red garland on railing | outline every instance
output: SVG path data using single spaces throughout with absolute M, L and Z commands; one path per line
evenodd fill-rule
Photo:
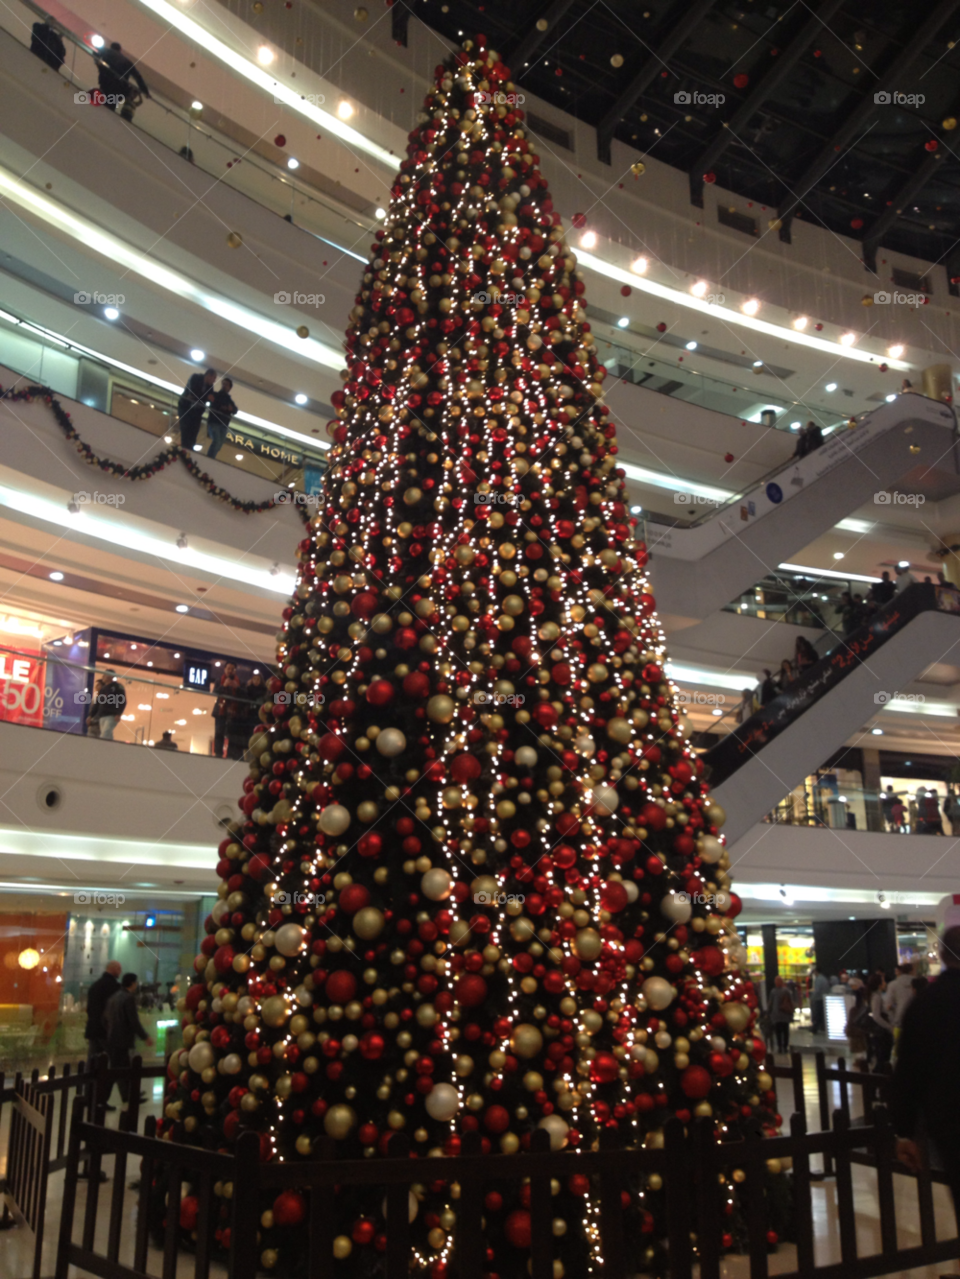
M 31 402 L 35 399 L 42 399 L 50 409 L 67 438 L 75 444 L 78 452 L 86 463 L 114 476 L 136 481 L 152 478 L 178 459 L 208 493 L 244 514 L 265 512 L 280 505 L 274 497 L 262 502 L 242 501 L 217 484 L 180 445 L 173 445 L 161 451 L 146 464 L 131 467 L 97 456 L 72 425 L 71 416 L 63 407 L 50 388 L 32 385 L 16 390 L 0 387 L 0 400 L 15 402 Z M 298 503 L 295 507 L 306 524 L 309 518 L 304 507 Z

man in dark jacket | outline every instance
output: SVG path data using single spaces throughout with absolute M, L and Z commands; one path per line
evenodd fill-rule
M 215 369 L 207 369 L 204 373 L 196 372 L 190 377 L 178 402 L 178 421 L 181 447 L 186 450 L 193 451 L 203 416 L 212 393 L 217 374 Z
M 107 1051 L 107 1027 L 105 1013 L 107 1004 L 111 997 L 121 990 L 119 979 L 123 966 L 117 961 L 111 961 L 106 965 L 104 973 L 90 986 L 87 998 L 87 1021 L 84 1035 L 88 1042 L 90 1060 Z
M 44 21 L 37 21 L 32 26 L 30 50 L 33 54 L 38 57 L 58 73 L 65 60 L 65 44 L 57 28 Z
M 878 607 L 882 607 L 891 601 L 895 593 L 895 584 L 891 581 L 889 571 L 883 569 L 880 581 L 873 584 L 868 595 Z
M 153 1046 L 154 1041 L 147 1033 L 139 1019 L 136 1004 L 136 993 L 138 986 L 138 976 L 133 973 L 125 973 L 120 984 L 121 988 L 109 999 L 106 1009 L 107 1039 L 111 1067 L 127 1067 L 137 1038 L 142 1039 L 147 1047 Z M 121 1079 L 118 1084 L 122 1100 L 127 1103 L 129 1099 L 129 1080 Z
M 210 407 L 206 423 L 208 435 L 211 441 L 207 455 L 211 458 L 215 458 L 226 440 L 231 418 L 237 413 L 237 406 L 231 397 L 232 380 L 224 376 L 219 390 L 213 391 L 209 398 Z
M 917 1171 L 923 1159 L 916 1138 L 921 1124 L 936 1150 L 950 1186 L 957 1215 L 960 1223 L 960 924 L 945 930 L 939 947 L 943 968 L 938 978 L 909 1004 L 903 1019 L 891 1092 L 891 1118 L 898 1137 L 897 1156 L 907 1167 Z
M 102 49 L 96 56 L 99 86 L 105 100 L 103 104 L 113 111 L 120 104 L 122 118 L 132 120 L 134 111 L 132 80 L 145 98 L 151 96 L 145 81 L 135 64 L 122 51 L 121 44 L 114 42 L 106 49 Z
M 102 686 L 97 693 L 91 711 L 91 715 L 95 714 L 99 724 L 99 735 L 102 740 L 113 740 L 114 733 L 126 709 L 126 695 L 114 672 L 110 671 L 103 676 Z

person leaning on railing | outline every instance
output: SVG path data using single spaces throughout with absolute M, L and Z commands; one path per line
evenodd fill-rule
M 935 1147 L 950 1187 L 958 1220 L 960 1226 L 960 924 L 946 929 L 940 943 L 940 956 L 943 968 L 938 978 L 912 1000 L 904 1015 L 890 1094 L 891 1121 L 898 1136 L 897 1156 L 910 1170 L 920 1171 L 923 1157 L 917 1139 L 922 1128 Z

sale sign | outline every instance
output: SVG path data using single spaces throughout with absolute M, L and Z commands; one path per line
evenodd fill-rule
M 30 726 L 43 726 L 44 677 L 44 663 L 39 656 L 0 652 L 0 720 Z

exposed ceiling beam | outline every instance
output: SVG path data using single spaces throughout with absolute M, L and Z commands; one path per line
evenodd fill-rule
M 557 24 L 573 6 L 575 0 L 554 0 L 536 20 L 546 24 L 541 31 L 535 22 L 521 38 L 516 47 L 511 50 L 506 60 L 514 72 L 514 81 L 518 80 L 523 73 L 525 63 L 532 61 L 543 45 L 549 39 L 555 39 L 554 30 Z
M 824 0 L 817 12 L 811 13 L 796 35 L 788 39 L 786 46 L 733 115 L 720 129 L 691 167 L 690 172 L 691 202 L 699 207 L 703 204 L 703 174 L 709 171 L 722 153 L 732 142 L 739 141 L 740 135 L 755 115 L 789 75 L 809 47 L 828 26 L 844 0 Z
M 697 0 L 670 28 L 660 46 L 651 52 L 638 73 L 597 126 L 598 158 L 605 163 L 611 163 L 611 143 L 615 129 L 625 115 L 637 102 L 646 90 L 665 68 L 670 59 L 704 19 L 714 4 L 716 0 Z
M 864 130 L 877 109 L 876 95 L 885 91 L 890 93 L 903 90 L 905 76 L 943 26 L 960 8 L 959 0 L 941 0 L 940 4 L 916 30 L 913 36 L 886 70 L 875 82 L 873 87 L 862 94 L 857 104 L 836 131 L 830 143 L 822 149 L 797 181 L 791 184 L 792 189 L 777 211 L 781 222 L 780 239 L 790 242 L 790 223 L 797 209 L 824 175 L 838 159 L 838 154 L 848 149 Z
M 883 238 L 897 220 L 903 211 L 915 198 L 920 191 L 932 178 L 940 166 L 943 153 L 939 151 L 927 155 L 915 173 L 898 190 L 886 209 L 868 228 L 864 236 L 863 255 L 865 264 L 871 272 L 876 273 L 876 254 Z

